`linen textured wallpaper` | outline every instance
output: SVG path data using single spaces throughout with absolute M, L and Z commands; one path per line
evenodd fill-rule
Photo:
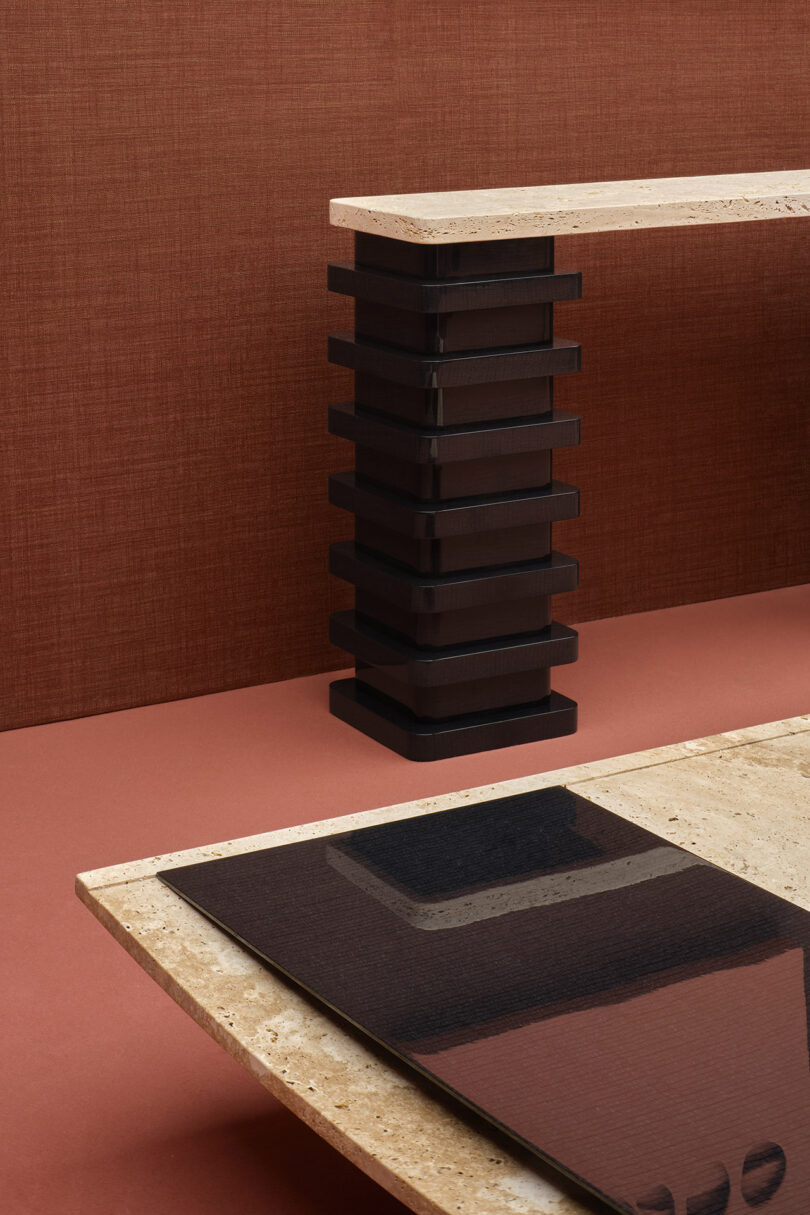
M 326 405 L 349 395 L 350 376 L 326 363 L 326 334 L 349 325 L 350 303 L 325 292 L 326 262 L 350 257 L 351 236 L 327 226 L 330 196 L 798 168 L 810 164 L 809 11 L 805 1 L 475 0 L 176 0 L 8 0 L 2 9 L 8 267 L 3 295 L 2 524 L 0 727 L 7 728 L 316 672 L 347 662 L 327 641 L 327 612 L 349 602 L 349 590 L 327 575 L 327 542 L 347 536 L 352 522 L 327 504 L 327 473 L 351 465 L 351 447 L 326 434 Z M 583 270 L 583 301 L 557 308 L 557 332 L 583 343 L 583 372 L 558 382 L 558 404 L 582 415 L 583 446 L 557 456 L 557 475 L 582 487 L 583 518 L 555 532 L 555 545 L 582 560 L 582 589 L 558 602 L 556 616 L 570 622 L 807 581 L 806 412 L 810 374 L 807 285 L 810 256 L 806 224 L 798 220 L 559 239 L 558 266 Z

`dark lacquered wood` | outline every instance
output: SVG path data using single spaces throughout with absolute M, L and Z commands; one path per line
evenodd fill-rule
M 506 720 L 516 721 L 510 740 L 568 731 L 574 720 L 567 706 L 551 707 L 548 667 L 575 660 L 576 635 L 551 621 L 550 594 L 577 585 L 577 563 L 551 551 L 550 523 L 579 514 L 578 490 L 552 479 L 552 450 L 579 442 L 579 419 L 552 409 L 552 377 L 579 369 L 579 346 L 554 338 L 553 301 L 580 296 L 580 276 L 554 274 L 553 241 L 478 242 L 430 249 L 357 233 L 354 264 L 329 267 L 330 288 L 355 296 L 355 332 L 330 337 L 330 359 L 355 371 L 355 400 L 330 407 L 329 430 L 355 443 L 355 470 L 330 478 L 330 501 L 355 515 L 355 544 L 334 547 L 330 568 L 355 584 L 355 612 L 333 616 L 330 637 L 356 657 L 357 680 L 333 694 L 334 710 L 356 725 L 382 712 L 383 726 L 369 732 L 407 754 L 454 754 L 510 736 Z M 496 718 L 459 731 L 442 720 L 494 713 Z M 403 730 L 420 738 L 413 748 L 401 740 Z M 430 723 L 429 742 L 413 723 Z M 530 703 L 531 710 L 509 719 L 510 711 Z
M 527 489 L 545 489 L 551 485 L 551 453 L 547 451 L 523 453 L 447 463 L 405 461 L 385 453 L 358 445 L 355 454 L 355 469 L 358 477 L 422 501 L 445 500 Z
M 426 762 L 493 749 L 524 744 L 576 732 L 578 707 L 570 699 L 555 692 L 535 703 L 464 714 L 435 721 L 418 718 L 389 698 L 366 687 L 354 678 L 333 681 L 330 687 L 330 710 L 332 714 L 411 761 Z
M 435 578 L 409 574 L 348 542 L 331 546 L 330 571 L 355 584 L 357 612 L 372 624 L 376 623 L 416 645 L 436 647 L 467 643 L 506 634 L 535 632 L 551 624 L 550 594 L 576 588 L 579 568 L 574 560 L 558 553 L 542 560 L 520 566 L 490 567 L 481 571 Z
M 357 372 L 355 376 L 355 402 L 357 406 L 377 411 L 416 426 L 451 427 L 535 416 L 547 413 L 553 408 L 553 379 L 549 375 L 522 379 L 448 387 L 436 385 L 418 386 L 397 383 L 377 375 Z
M 372 518 L 355 517 L 355 536 L 357 544 L 373 553 L 416 573 L 439 575 L 454 572 L 530 561 L 548 556 L 551 551 L 551 524 L 533 524 L 438 538 L 417 538 L 379 524 Z
M 570 374 L 580 370 L 580 345 L 564 339 L 555 339 L 552 343 L 542 346 L 522 345 L 508 348 L 442 355 L 406 351 L 390 346 L 357 339 L 350 332 L 329 336 L 328 347 L 330 361 L 364 374 L 379 377 L 416 388 L 465 386 L 479 384 L 492 385 L 504 381 Z
M 414 538 L 448 537 L 539 524 L 578 517 L 579 511 L 579 492 L 575 487 L 554 480 L 548 488 L 484 496 L 468 497 L 430 503 L 408 498 L 361 479 L 354 472 L 330 476 L 329 489 L 330 501 L 335 505 Z
M 398 274 L 387 273 L 350 263 L 338 263 L 328 266 L 328 286 L 331 291 L 371 302 L 420 313 L 439 313 L 465 311 L 471 309 L 488 309 L 577 299 L 581 297 L 581 274 L 577 272 L 498 274 L 465 279 L 430 282 Z
M 574 630 L 556 622 L 535 632 L 432 649 L 415 646 L 362 618 L 354 611 L 334 613 L 330 619 L 330 638 L 334 644 L 347 651 L 360 661 L 396 670 L 397 676 L 418 685 L 434 687 L 476 679 L 500 676 L 574 662 L 577 656 L 578 637 Z
M 538 702 L 551 694 L 550 672 L 547 668 L 513 673 L 507 676 L 495 676 L 435 687 L 427 687 L 415 684 L 406 678 L 398 678 L 394 668 L 357 664 L 355 672 L 356 681 L 366 688 L 385 696 L 420 719 L 439 722 L 449 717 Z
M 419 245 L 371 234 L 356 232 L 354 246 L 355 264 L 427 280 L 464 278 L 478 274 L 511 274 L 528 270 L 553 272 L 554 268 L 554 238 L 523 238 L 507 241 L 495 240 L 446 244 L 433 246 Z
M 482 605 L 497 605 L 512 601 L 548 596 L 577 589 L 579 568 L 577 560 L 557 551 L 533 561 L 513 564 L 501 564 L 437 576 L 410 572 L 352 542 L 337 542 L 330 547 L 330 572 L 354 585 L 358 589 L 379 597 L 406 611 L 421 614 L 444 614 Z
M 445 313 L 419 313 L 375 303 L 357 300 L 355 308 L 355 336 L 358 341 L 378 342 L 426 354 L 446 354 L 496 348 L 500 349 L 550 343 L 552 339 L 552 306 L 546 303 Z
M 418 647 L 438 647 L 468 643 L 513 634 L 535 632 L 548 626 L 551 622 L 550 596 L 538 596 L 531 598 L 484 604 L 445 612 L 416 612 L 410 611 L 366 591 L 356 590 L 355 605 L 358 615 L 372 623 L 384 622 L 385 628 Z
M 427 464 L 472 460 L 568 447 L 580 442 L 580 419 L 575 415 L 558 409 L 541 415 L 486 424 L 418 427 L 345 402 L 329 406 L 329 429 L 331 433 L 402 460 Z

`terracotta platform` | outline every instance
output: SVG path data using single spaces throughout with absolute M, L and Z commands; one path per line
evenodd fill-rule
M 5 834 L 0 866 L 6 973 L 15 977 L 3 987 L 5 1101 L 1 1105 L 0 1193 L 13 1215 L 141 1215 L 178 1215 L 268 1215 L 402 1215 L 403 1207 L 287 1110 L 141 971 L 72 894 L 75 873 L 152 853 L 186 849 L 205 841 L 240 837 L 567 767 L 806 713 L 809 588 L 793 588 L 581 624 L 581 661 L 561 669 L 560 689 L 584 706 L 577 735 L 423 765 L 402 759 L 328 714 L 328 674 L 2 733 L 0 767 Z

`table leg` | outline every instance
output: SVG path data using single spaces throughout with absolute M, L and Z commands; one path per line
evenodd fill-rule
M 577 587 L 578 563 L 551 548 L 551 523 L 579 515 L 579 491 L 552 478 L 552 450 L 579 442 L 579 418 L 553 408 L 553 377 L 579 370 L 580 346 L 553 336 L 553 301 L 580 298 L 580 274 L 555 272 L 553 237 L 426 246 L 356 232 L 354 263 L 329 266 L 329 288 L 355 298 L 355 330 L 330 337 L 330 359 L 355 371 L 355 400 L 330 408 L 330 430 L 356 443 L 355 471 L 330 478 L 330 501 L 355 515 L 355 541 L 332 545 L 330 570 L 355 586 L 355 610 L 332 615 L 331 639 L 355 657 L 355 677 L 331 684 L 330 708 L 335 715 L 411 760 L 437 759 L 571 733 L 576 729 L 576 703 L 550 689 L 550 668 L 577 658 L 577 633 L 551 620 L 550 597 Z

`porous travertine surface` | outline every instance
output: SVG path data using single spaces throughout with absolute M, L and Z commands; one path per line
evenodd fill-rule
M 435 1097 L 410 1074 L 352 1033 L 238 946 L 154 877 L 162 869 L 426 813 L 452 806 L 562 784 L 704 858 L 810 909 L 810 715 L 499 784 L 85 873 L 76 878 L 78 895 L 136 960 L 205 1030 L 297 1115 L 389 1191 L 421 1215 L 579 1215 L 589 1210 L 552 1171 L 531 1163 L 487 1133 L 484 1124 Z
M 667 178 L 333 199 L 330 204 L 330 220 L 333 225 L 414 243 L 434 245 L 459 242 L 590 233 L 607 231 L 736 222 L 810 216 L 810 169 L 792 171 Z

